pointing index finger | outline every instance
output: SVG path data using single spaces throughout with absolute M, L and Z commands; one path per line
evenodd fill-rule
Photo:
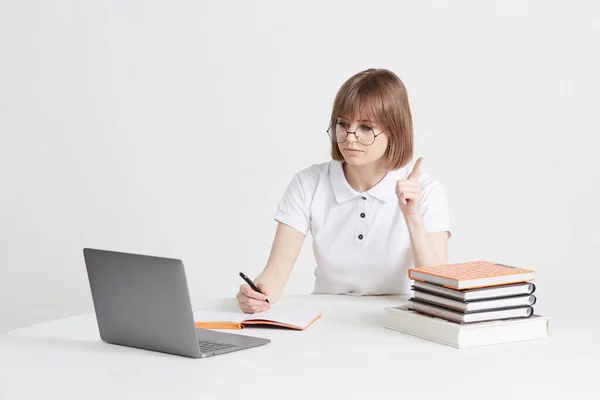
M 419 170 L 423 159 L 421 156 L 416 162 L 413 168 L 413 169 L 408 176 L 407 179 L 414 179 L 418 178 L 419 174 Z

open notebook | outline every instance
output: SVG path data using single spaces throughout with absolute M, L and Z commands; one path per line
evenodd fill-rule
M 206 309 L 196 309 L 194 312 L 194 319 L 196 328 L 213 329 L 241 329 L 250 325 L 264 325 L 273 326 L 296 330 L 303 330 L 310 326 L 316 320 L 321 317 L 321 314 L 312 310 L 283 307 L 274 307 L 265 312 L 252 314 L 246 314 L 241 311 Z

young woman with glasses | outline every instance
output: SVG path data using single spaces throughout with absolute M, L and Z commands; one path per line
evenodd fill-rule
M 253 282 L 262 294 L 245 284 L 240 287 L 237 298 L 240 309 L 246 313 L 265 312 L 281 296 L 308 232 L 312 235 L 316 264 L 314 293 L 368 295 L 391 294 L 408 294 L 411 288 L 406 269 L 415 266 L 447 264 L 447 244 L 451 234 L 446 194 L 440 183 L 430 175 L 421 171 L 422 158 L 413 161 L 413 133 L 411 113 L 406 89 L 403 83 L 393 72 L 383 69 L 369 69 L 354 75 L 343 84 L 335 98 L 327 133 L 331 141 L 331 161 L 311 166 L 298 172 L 290 182 L 275 214 L 278 225 L 268 261 L 263 271 Z

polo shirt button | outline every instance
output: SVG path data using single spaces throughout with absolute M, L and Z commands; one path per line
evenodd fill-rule
M 365 213 L 361 213 L 360 216 L 361 218 L 365 218 L 366 214 L 365 216 Z
M 362 240 L 363 239 L 363 235 L 361 234 L 359 234 L 358 237 L 358 239 Z
M 364 200 L 366 200 L 368 199 L 364 196 L 362 196 L 363 201 Z

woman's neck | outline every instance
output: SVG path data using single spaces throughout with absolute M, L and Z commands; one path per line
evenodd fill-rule
M 342 165 L 346 179 L 351 187 L 358 192 L 366 192 L 375 186 L 384 178 L 388 171 L 380 167 L 377 163 L 361 166 L 352 166 L 344 162 Z

